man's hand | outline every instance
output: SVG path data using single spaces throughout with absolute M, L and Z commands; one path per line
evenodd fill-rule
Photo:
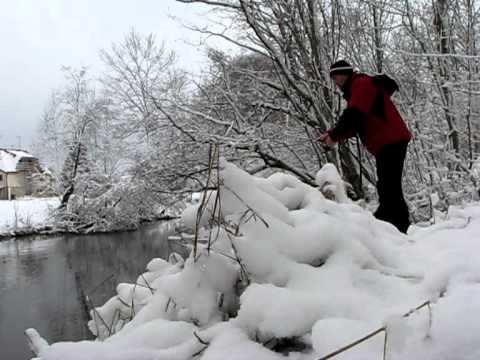
M 318 136 L 318 140 L 324 144 L 325 145 L 329 147 L 334 147 L 336 143 L 334 140 L 332 140 L 328 133 L 323 133 Z

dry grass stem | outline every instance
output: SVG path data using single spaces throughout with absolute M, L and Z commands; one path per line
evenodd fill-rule
M 385 332 L 383 352 L 383 359 L 386 359 L 388 340 L 387 332 L 387 328 L 384 326 L 379 328 L 359 339 L 318 359 L 319 360 L 326 360 L 334 357 L 358 345 L 382 332 Z M 431 305 L 431 301 L 425 301 L 425 302 L 413 309 L 402 315 L 402 317 L 406 318 L 424 307 L 428 307 L 429 311 L 429 329 L 431 329 L 432 322 Z

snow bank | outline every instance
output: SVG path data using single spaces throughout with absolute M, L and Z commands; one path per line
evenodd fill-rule
M 50 224 L 49 219 L 51 211 L 59 206 L 60 202 L 59 198 L 55 197 L 56 198 L 26 198 L 18 200 L 6 201 L 8 200 L 0 200 L 0 235 L 6 235 L 25 232 L 33 232 L 37 229 L 42 229 Z
M 387 349 L 389 359 L 478 359 L 480 354 L 480 266 L 478 255 L 480 236 L 480 206 L 452 209 L 445 223 L 426 229 L 413 228 L 409 236 L 402 235 L 391 225 L 377 220 L 367 211 L 347 200 L 343 183 L 334 167 L 328 164 L 316 174 L 318 189 L 305 185 L 292 176 L 278 173 L 264 179 L 254 177 L 221 159 L 221 186 L 183 212 L 183 222 L 193 230 L 200 223 L 197 248 L 185 261 L 177 253 L 168 260 L 153 259 L 135 284 L 119 284 L 116 295 L 102 306 L 92 310 L 89 327 L 101 342 L 63 342 L 49 345 L 31 328 L 27 333 L 40 359 L 186 359 L 281 359 L 316 359 L 378 330 L 379 334 L 339 355 L 338 359 L 364 359 L 381 358 L 384 347 L 383 328 L 388 332 Z M 433 317 L 426 307 L 414 312 L 408 312 L 427 300 L 431 300 Z

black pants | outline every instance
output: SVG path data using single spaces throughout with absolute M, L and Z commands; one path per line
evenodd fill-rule
M 379 206 L 374 215 L 377 219 L 385 221 L 390 223 L 397 227 L 399 231 L 406 233 L 410 224 L 408 208 L 403 195 L 402 184 L 402 175 L 408 142 L 403 141 L 396 143 L 387 145 L 382 148 L 376 158 L 377 172 L 378 181 L 377 188 L 379 199 Z

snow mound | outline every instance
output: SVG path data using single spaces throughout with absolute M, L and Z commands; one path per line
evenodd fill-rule
M 377 221 L 372 214 L 347 199 L 342 179 L 330 163 L 320 170 L 316 178 L 319 189 L 303 184 L 292 176 L 278 173 L 266 178 L 256 178 L 221 158 L 219 188 L 208 193 L 183 213 L 183 222 L 193 230 L 199 227 L 196 247 L 186 260 L 175 254 L 169 260 L 153 259 L 135 284 L 118 284 L 116 295 L 103 305 L 92 310 L 89 328 L 99 341 L 63 342 L 50 345 L 32 329 L 26 331 L 33 347 L 41 360 L 66 359 L 156 359 L 281 359 L 288 353 L 289 359 L 316 359 L 380 329 L 377 335 L 338 355 L 337 359 L 364 359 L 381 358 L 384 347 L 384 329 L 387 333 L 387 352 L 390 359 L 478 359 L 480 355 L 480 328 L 475 318 L 480 312 L 480 266 L 477 257 L 480 235 L 480 213 L 478 205 L 452 211 L 447 227 L 435 226 L 427 230 L 413 229 L 412 235 L 406 237 L 389 224 Z M 433 318 L 426 307 L 409 313 L 426 300 L 432 301 Z M 326 188 L 330 196 L 322 195 Z

